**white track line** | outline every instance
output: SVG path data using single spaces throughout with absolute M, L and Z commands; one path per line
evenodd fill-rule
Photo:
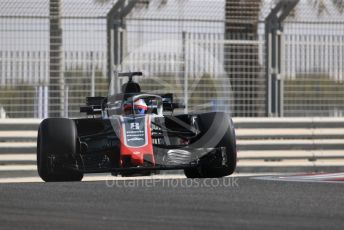
M 288 175 L 282 176 L 270 176 L 256 177 L 252 179 L 275 181 L 297 182 L 301 182 L 330 183 L 344 183 L 344 181 L 336 181 L 336 179 L 339 179 L 344 178 L 344 173 L 322 173 L 324 174 L 319 173 L 321 174 L 297 175 L 292 175 L 286 176 Z
M 187 178 L 185 176 L 181 174 L 175 175 L 170 174 L 172 175 L 166 174 L 168 175 L 155 175 L 151 176 L 129 177 L 123 177 L 117 176 L 119 177 L 109 175 L 105 176 L 104 175 L 100 176 L 94 175 L 85 176 L 82 181 L 85 182 L 107 181 L 122 181 L 143 180 L 166 180 L 179 179 L 183 179 Z M 43 182 L 41 178 L 37 177 L 15 177 L 11 178 L 0 178 L 0 184 L 7 183 L 41 183 Z M 271 173 L 242 173 L 238 174 L 234 174 L 228 177 L 249 177 L 256 176 L 254 177 L 260 176 L 275 175 L 279 175 L 281 174 Z
M 278 177 L 282 179 L 295 178 L 303 180 L 326 180 L 340 178 L 344 178 L 344 173 L 326 173 L 322 174 L 317 174 L 311 175 L 313 174 L 307 175 L 298 175 L 294 176 Z
M 186 177 L 183 175 L 156 175 L 152 176 L 132 177 L 117 177 L 109 175 L 107 176 L 85 176 L 82 181 L 85 182 L 107 181 L 114 181 L 145 180 L 159 180 L 178 179 L 183 179 Z M 14 178 L 0 178 L 0 183 L 28 183 L 43 182 L 41 178 L 37 177 L 16 177 Z

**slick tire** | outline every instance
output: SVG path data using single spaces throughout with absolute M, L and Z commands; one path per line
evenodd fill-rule
M 203 135 L 196 141 L 197 145 L 196 147 L 204 148 L 221 147 L 226 147 L 227 166 L 218 167 L 214 167 L 210 164 L 204 164 L 197 167 L 183 170 L 187 178 L 217 178 L 227 176 L 231 174 L 235 171 L 237 158 L 236 143 L 236 139 L 234 125 L 232 120 L 227 114 L 223 113 L 206 113 L 198 115 L 198 122 L 200 130 Z
M 61 164 L 68 163 L 72 163 L 74 157 L 78 150 L 77 143 L 77 130 L 75 124 L 72 120 L 63 118 L 49 118 L 42 121 L 38 129 L 37 146 L 37 167 L 39 176 L 46 182 L 73 181 L 81 181 L 83 177 L 83 173 L 78 171 L 63 168 Z M 56 167 L 52 168 L 51 159 L 52 155 L 60 158 L 65 160 L 54 163 Z

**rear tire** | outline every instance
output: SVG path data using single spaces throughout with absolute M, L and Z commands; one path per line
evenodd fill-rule
M 237 156 L 236 145 L 236 139 L 234 125 L 232 120 L 227 114 L 223 113 L 207 113 L 205 114 L 200 114 L 198 117 L 200 130 L 203 134 L 196 142 L 196 147 L 205 148 L 222 147 L 226 147 L 227 166 L 217 167 L 211 166 L 213 165 L 203 164 L 198 167 L 183 170 L 187 178 L 217 178 L 227 176 L 231 174 L 235 171 L 236 165 Z M 222 135 L 222 137 L 218 138 L 217 135 Z
M 72 120 L 63 118 L 49 118 L 42 121 L 39 127 L 37 142 L 37 167 L 39 176 L 46 182 L 67 181 L 81 181 L 83 177 L 83 173 L 72 169 L 65 169 L 61 166 L 65 163 L 73 163 L 76 154 L 78 150 L 77 143 L 77 130 L 75 124 Z M 58 157 L 65 160 L 54 163 L 56 167 L 52 168 L 51 159 L 52 156 Z M 54 169 L 58 167 L 58 170 Z

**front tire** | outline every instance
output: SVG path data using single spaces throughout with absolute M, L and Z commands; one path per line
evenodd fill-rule
M 42 121 L 39 127 L 37 141 L 37 167 L 39 176 L 46 182 L 67 181 L 81 181 L 83 177 L 83 173 L 75 170 L 62 168 L 64 164 L 72 164 L 75 160 L 75 156 L 78 150 L 77 143 L 77 130 L 75 124 L 72 120 L 63 118 L 49 118 Z M 58 162 L 54 162 L 54 168 L 51 161 L 54 156 L 60 159 Z
M 236 165 L 237 156 L 236 145 L 236 138 L 235 133 L 234 124 L 232 120 L 227 114 L 223 113 L 207 113 L 205 114 L 200 114 L 198 117 L 200 130 L 203 135 L 196 141 L 196 147 L 202 148 L 225 147 L 226 149 L 226 157 L 227 159 L 226 166 L 219 167 L 215 167 L 210 164 L 203 164 L 198 167 L 186 169 L 184 171 L 186 177 L 191 178 L 217 178 L 226 176 L 230 175 L 235 171 Z M 220 138 L 216 137 L 221 134 Z

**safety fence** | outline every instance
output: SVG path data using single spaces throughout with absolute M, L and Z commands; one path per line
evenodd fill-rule
M 284 92 L 284 116 L 322 116 L 339 117 L 343 116 L 344 108 L 344 5 L 344 1 L 313 1 L 311 5 L 306 1 L 301 1 L 296 7 L 294 13 L 288 17 L 285 23 L 284 38 L 283 68 Z
M 30 1 L 17 0 L 13 1 L 0 1 L 0 99 L 1 117 L 14 117 L 41 118 L 50 116 L 54 114 L 58 116 L 77 116 L 80 104 L 84 102 L 86 96 L 107 93 L 108 85 L 106 78 L 107 70 L 107 58 L 106 15 L 113 3 L 90 1 L 52 1 L 46 0 Z M 59 93 L 54 95 L 54 91 Z
M 267 51 L 268 44 L 266 26 L 266 19 L 279 1 L 267 0 L 252 0 L 248 1 L 232 0 L 156 0 L 144 1 L 134 0 L 137 4 L 133 6 L 125 18 L 117 18 L 115 10 L 113 24 L 109 24 L 109 12 L 125 1 L 87 0 L 38 0 L 34 1 L 14 0 L 2 0 L 0 4 L 0 116 L 11 118 L 41 118 L 49 116 L 79 116 L 79 106 L 83 104 L 86 96 L 107 96 L 109 83 L 114 71 L 144 71 L 145 77 L 139 80 L 145 91 L 161 93 L 170 92 L 175 93 L 175 99 L 185 104 L 187 109 L 183 112 L 217 110 L 229 112 L 235 117 L 294 116 L 342 116 L 344 108 L 343 62 L 344 50 L 344 1 L 300 0 L 284 21 L 282 28 L 279 58 Z M 268 65 L 268 59 L 281 59 L 281 69 L 277 76 L 281 88 L 280 97 L 269 93 L 268 72 L 274 74 Z M 278 102 L 281 108 L 280 114 L 269 114 L 269 101 Z

